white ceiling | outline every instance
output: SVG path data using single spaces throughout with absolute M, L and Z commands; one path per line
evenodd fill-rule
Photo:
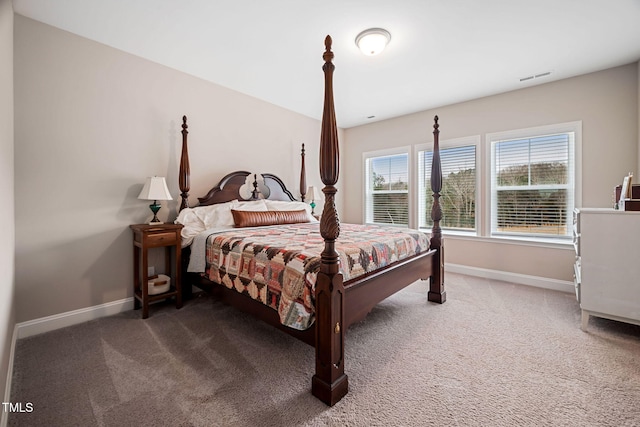
M 317 119 L 321 118 L 323 98 L 322 52 L 325 34 L 332 35 L 335 58 L 334 90 L 338 125 L 345 128 L 458 102 L 521 88 L 634 62 L 640 60 L 640 0 L 264 0 L 13 0 L 14 12 L 193 75 Z M 383 27 L 391 33 L 392 41 L 380 56 L 371 57 L 360 54 L 354 42 L 356 34 L 369 27 Z M 551 71 L 550 75 L 521 82 L 521 78 Z

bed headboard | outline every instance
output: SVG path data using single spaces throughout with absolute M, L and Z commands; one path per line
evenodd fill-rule
M 296 201 L 295 197 L 287 188 L 282 179 L 273 174 L 265 173 L 259 175 L 252 180 L 246 178 L 253 173 L 246 171 L 236 171 L 228 174 L 209 190 L 204 197 L 199 197 L 199 206 L 204 206 L 228 202 L 234 200 L 248 200 L 260 198 L 282 201 Z M 179 210 L 189 207 L 188 201 L 190 186 L 190 170 L 188 152 L 188 130 L 187 115 L 183 116 L 182 133 L 183 139 L 179 175 L 179 183 L 181 202 Z M 306 192 L 306 183 L 304 161 L 304 143 L 301 151 L 302 161 L 300 188 L 302 202 Z M 243 197 L 241 189 L 245 184 L 249 184 L 249 197 Z M 268 194 L 252 192 L 250 189 L 257 190 L 264 185 L 268 188 Z
M 214 187 L 209 190 L 205 196 L 198 198 L 200 206 L 204 206 L 227 202 L 237 199 L 243 200 L 240 194 L 240 189 L 247 181 L 247 177 L 254 174 L 247 171 L 236 171 L 226 175 Z M 286 187 L 283 181 L 275 175 L 267 173 L 261 174 L 264 179 L 264 183 L 269 189 L 268 199 L 271 200 L 292 201 L 296 200 L 293 195 Z M 258 184 L 254 180 L 254 187 Z M 249 200 L 254 197 L 252 197 L 244 200 Z

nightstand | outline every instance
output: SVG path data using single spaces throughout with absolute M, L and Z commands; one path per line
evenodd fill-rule
M 149 313 L 149 303 L 155 301 L 175 298 L 176 308 L 182 308 L 181 273 L 181 231 L 183 227 L 181 224 L 159 224 L 155 225 L 143 224 L 129 225 L 133 232 L 134 266 L 134 309 L 142 309 L 142 319 L 147 318 Z M 149 295 L 148 288 L 148 249 L 165 247 L 165 269 L 171 278 L 171 285 L 168 291 L 153 295 Z M 174 260 L 172 264 L 172 252 L 175 252 Z M 169 272 L 173 269 L 173 275 Z

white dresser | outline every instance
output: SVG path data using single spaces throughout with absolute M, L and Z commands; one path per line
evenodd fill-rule
M 590 314 L 591 315 L 640 325 L 640 212 L 627 212 L 610 209 L 584 208 L 574 210 L 574 244 L 576 252 L 575 273 L 576 294 L 582 310 L 582 329 L 586 330 Z

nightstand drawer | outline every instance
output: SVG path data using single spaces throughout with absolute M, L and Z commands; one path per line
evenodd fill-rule
M 176 242 L 176 232 L 165 232 L 163 233 L 156 233 L 150 234 L 146 237 L 146 241 L 148 245 L 153 246 L 158 245 L 162 246 Z

